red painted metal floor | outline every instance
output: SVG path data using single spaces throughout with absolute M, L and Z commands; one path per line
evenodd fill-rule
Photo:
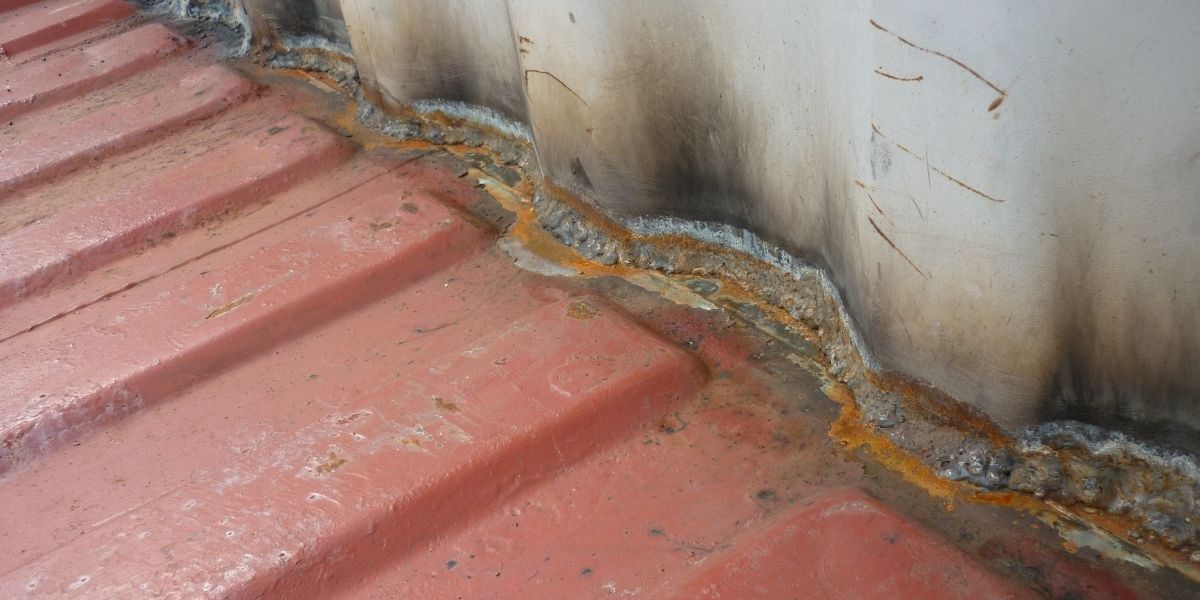
M 679 306 L 620 282 L 584 282 L 523 271 L 495 243 L 498 232 L 465 209 L 483 194 L 446 159 L 426 152 L 372 151 L 306 115 L 321 104 L 293 86 L 267 86 L 215 60 L 212 50 L 159 24 L 142 22 L 122 0 L 0 2 L 0 291 L 0 597 L 350 597 L 999 598 L 1033 594 L 872 493 L 863 466 L 839 452 L 826 434 L 832 408 L 814 377 L 798 367 L 788 376 L 757 354 L 753 336 L 727 315 Z M 1120 596 L 1121 586 L 1087 570 L 1071 575 L 1075 587 Z

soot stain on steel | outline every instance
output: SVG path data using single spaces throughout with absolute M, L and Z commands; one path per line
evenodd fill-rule
M 628 147 L 635 149 L 640 179 L 649 189 L 636 191 L 648 203 L 639 206 L 639 214 L 729 223 L 745 229 L 752 225 L 749 207 L 755 205 L 755 193 L 748 175 L 752 169 L 753 159 L 749 154 L 759 136 L 734 94 L 735 88 L 724 73 L 723 62 L 701 38 L 683 38 L 680 54 L 688 56 L 700 68 L 686 85 L 672 83 L 678 79 L 673 67 L 659 59 L 657 46 L 662 35 L 645 23 L 622 18 L 615 26 L 618 39 L 639 40 L 639 44 L 621 45 L 622 58 L 613 62 L 619 65 L 641 65 L 638 74 L 625 80 L 620 91 L 620 105 L 628 113 L 628 122 L 624 126 L 637 140 Z M 681 18 L 701 31 L 704 25 L 697 14 Z M 609 177 L 622 177 L 616 170 Z
M 345 25 L 340 3 L 335 0 L 244 0 L 247 14 L 251 15 L 251 25 L 252 33 L 275 31 L 295 37 L 318 36 L 342 44 L 349 44 L 349 35 Z
M 529 123 L 524 94 L 521 87 L 521 71 L 511 43 L 513 33 L 508 20 L 480 22 L 464 27 L 460 20 L 462 8 L 455 8 L 441 2 L 411 2 L 399 4 L 394 18 L 401 18 L 407 26 L 402 38 L 410 40 L 401 50 L 407 53 L 408 69 L 400 73 L 403 78 L 391 92 L 406 94 L 405 101 L 426 100 L 449 101 L 490 108 L 517 122 Z M 493 48 L 488 45 L 495 27 L 503 27 L 507 34 L 493 41 L 505 43 L 503 48 Z
M 1065 251 L 1058 253 L 1055 317 L 1053 325 L 1060 346 L 1055 353 L 1059 358 L 1041 418 L 1045 420 L 1070 419 L 1092 423 L 1129 434 L 1146 437 L 1193 454 L 1200 453 L 1200 414 L 1195 409 L 1195 399 L 1200 397 L 1200 370 L 1195 367 L 1195 358 L 1200 355 L 1200 315 L 1183 307 L 1192 305 L 1191 298 L 1181 303 L 1160 294 L 1159 305 L 1128 301 L 1121 312 L 1106 310 L 1096 302 L 1099 298 L 1153 296 L 1129 283 L 1127 289 L 1116 288 L 1104 270 L 1112 258 L 1104 231 L 1112 228 L 1102 213 L 1092 212 L 1082 218 L 1062 219 L 1057 228 Z M 1161 330 L 1163 314 L 1169 314 L 1174 343 L 1164 345 L 1150 332 Z M 1067 201 L 1076 193 L 1072 190 L 1052 190 Z

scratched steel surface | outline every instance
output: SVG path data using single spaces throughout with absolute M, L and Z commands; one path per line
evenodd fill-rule
M 681 306 L 619 281 L 585 282 L 522 271 L 494 242 L 500 232 L 470 209 L 486 199 L 454 156 L 426 147 L 362 147 L 364 131 L 334 125 L 341 107 L 322 88 L 217 61 L 205 38 L 189 38 L 107 0 L 0 1 L 0 80 L 0 354 L 0 597 L 760 597 L 951 598 L 1056 596 L 1129 597 L 1137 574 L 1093 555 L 1069 555 L 1028 517 L 1000 509 L 963 506 L 953 514 L 860 456 L 841 453 L 826 432 L 836 410 L 802 360 L 726 313 Z M 1138 593 L 1170 595 L 1152 585 Z

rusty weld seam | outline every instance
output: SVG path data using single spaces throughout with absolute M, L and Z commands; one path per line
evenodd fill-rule
M 880 68 L 876 68 L 874 72 L 879 75 L 895 80 L 905 82 L 918 82 L 924 79 L 924 75 L 917 75 L 913 77 L 906 77 L 893 75 L 884 71 Z
M 917 154 L 902 144 L 897 142 L 881 132 L 875 124 L 871 123 L 872 131 L 887 140 L 906 153 L 915 158 L 924 162 L 928 168 L 932 170 L 948 180 L 992 202 L 1002 203 L 1006 200 L 989 195 L 953 176 L 937 167 L 930 164 L 927 159 Z
M 881 229 L 875 221 L 868 215 L 868 220 L 878 234 L 913 268 L 921 275 L 928 279 L 929 275 L 924 272 L 902 251 L 898 247 Z
M 881 25 L 873 19 L 869 19 L 870 24 L 877 29 L 895 37 L 900 42 L 915 49 L 940 57 L 949 61 L 962 68 L 987 85 L 999 94 L 999 97 L 990 104 L 988 108 L 988 112 L 994 111 L 1003 102 L 1007 95 L 1007 91 L 999 87 L 970 67 L 961 61 L 942 52 L 918 45 L 891 31 Z
M 526 87 L 528 86 L 530 73 L 535 73 L 544 75 L 550 77 L 577 98 L 582 103 L 587 107 L 589 103 L 585 100 L 569 86 L 557 76 L 547 71 L 532 69 L 526 69 L 524 72 L 524 76 Z

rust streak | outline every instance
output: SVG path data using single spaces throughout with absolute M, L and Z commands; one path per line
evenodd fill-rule
M 885 77 L 891 79 L 904 82 L 918 82 L 924 79 L 923 75 L 917 75 L 913 77 L 906 77 L 893 75 L 884 71 L 880 68 L 877 68 L 873 71 L 877 74 Z
M 1007 91 L 999 87 L 970 67 L 961 61 L 942 52 L 918 45 L 891 31 L 881 25 L 873 19 L 869 19 L 870 24 L 877 29 L 895 37 L 900 42 L 910 47 L 945 59 L 965 70 L 998 93 L 999 97 L 989 106 L 988 111 L 995 110 L 1007 95 Z
M 891 142 L 898 148 L 913 157 L 924 162 L 928 168 L 950 181 L 961 187 L 978 195 L 990 201 L 1000 203 L 1005 202 L 1005 200 L 989 195 L 974 187 L 951 175 L 945 171 L 935 166 L 930 164 L 928 160 L 902 144 L 897 142 L 881 132 L 875 124 L 871 122 L 871 128 L 875 133 Z
M 528 86 L 529 78 L 529 74 L 534 73 L 541 74 L 550 77 L 577 98 L 582 103 L 586 106 L 588 106 L 587 100 L 585 100 L 569 86 L 558 77 L 552 73 L 546 71 L 533 69 L 526 69 L 524 72 L 525 85 Z
M 868 216 L 868 220 L 875 230 L 888 244 L 894 250 L 913 268 L 923 277 L 928 278 L 930 277 L 924 272 L 902 251 L 898 247 L 881 229 L 878 225 L 872 218 Z

